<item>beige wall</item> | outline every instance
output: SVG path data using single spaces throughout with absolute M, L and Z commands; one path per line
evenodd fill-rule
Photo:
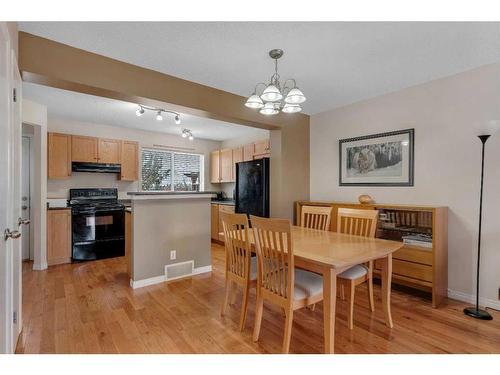
M 500 64 L 494 64 L 438 80 L 320 114 L 311 117 L 311 142 L 310 179 L 311 199 L 318 200 L 356 201 L 359 194 L 370 194 L 377 202 L 444 205 L 449 207 L 449 283 L 450 295 L 465 300 L 474 295 L 480 170 L 480 141 L 475 137 L 474 128 L 475 123 L 492 119 L 500 119 Z M 415 127 L 415 187 L 338 187 L 338 139 L 346 138 Z M 500 285 L 500 253 L 498 246 L 500 239 L 498 212 L 500 205 L 500 196 L 498 192 L 500 184 L 500 132 L 487 142 L 484 195 L 483 248 L 481 267 L 481 297 L 488 299 L 482 302 L 498 307 L 498 289 Z
M 206 267 L 211 265 L 210 243 L 210 221 L 211 217 L 210 198 L 187 198 L 183 197 L 175 199 L 158 199 L 133 201 L 132 226 L 132 239 L 133 247 L 132 251 L 133 281 L 139 281 L 164 275 L 165 265 L 184 262 L 194 260 L 194 268 Z M 170 260 L 170 254 L 172 250 L 176 250 L 176 260 Z
M 175 151 L 188 152 L 205 155 L 204 169 L 205 181 L 204 189 L 207 191 L 214 190 L 220 190 L 219 186 L 210 184 L 210 171 L 209 167 L 210 159 L 210 152 L 220 147 L 220 142 L 200 139 L 196 139 L 192 142 L 179 136 L 170 134 L 117 127 L 100 124 L 93 124 L 57 118 L 49 118 L 48 125 L 49 132 L 57 132 L 80 135 L 85 135 L 99 137 L 131 140 L 140 142 L 140 147 L 154 147 L 154 145 L 159 145 L 166 146 L 166 149 L 171 149 Z M 66 180 L 48 180 L 48 188 L 47 193 L 49 198 L 68 198 L 70 188 L 113 187 L 118 187 L 120 198 L 127 198 L 126 191 L 139 191 L 139 182 L 135 182 L 119 181 L 115 174 L 84 173 L 78 172 L 73 174 L 71 178 Z M 179 147 L 184 149 L 175 149 Z

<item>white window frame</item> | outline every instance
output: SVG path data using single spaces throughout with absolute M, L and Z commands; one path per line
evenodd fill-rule
M 140 160 L 140 172 L 139 191 L 148 191 L 152 192 L 159 191 L 159 192 L 166 191 L 175 192 L 174 187 L 174 154 L 193 155 L 200 157 L 200 191 L 204 191 L 205 183 L 205 176 L 204 172 L 205 166 L 205 155 L 201 153 L 189 152 L 175 151 L 177 150 L 159 148 L 151 147 L 141 147 Z M 170 153 L 172 154 L 171 163 L 172 178 L 171 189 L 169 190 L 143 190 L 142 185 L 142 150 Z

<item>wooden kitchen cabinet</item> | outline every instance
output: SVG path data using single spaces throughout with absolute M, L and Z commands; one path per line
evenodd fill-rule
M 121 141 L 121 170 L 120 179 L 126 181 L 137 181 L 139 178 L 138 174 L 139 164 L 139 143 L 132 141 Z
M 52 209 L 47 211 L 47 261 L 48 265 L 52 265 L 66 263 L 71 263 L 71 209 Z
M 211 236 L 212 240 L 224 242 L 224 237 L 219 235 L 219 234 L 223 232 L 223 228 L 222 221 L 220 213 L 222 212 L 235 213 L 235 207 L 231 205 L 217 204 L 211 204 Z
M 230 182 L 234 181 L 233 174 L 233 154 L 232 149 L 221 149 L 220 152 L 220 182 Z
M 79 162 L 85 162 L 98 163 L 98 138 L 83 136 L 77 136 L 73 135 L 71 138 L 71 155 L 72 161 Z
M 220 171 L 220 152 L 221 151 L 217 150 L 210 153 L 210 179 L 211 183 L 219 183 L 221 182 Z
M 233 181 L 237 180 L 236 179 L 236 163 L 241 162 L 244 160 L 244 154 L 243 156 L 244 150 L 243 152 L 243 147 L 239 147 L 234 149 L 233 150 Z
M 98 143 L 98 154 L 97 158 L 99 163 L 110 164 L 120 164 L 121 160 L 121 153 L 122 141 L 113 139 L 105 139 L 99 138 Z
M 244 151 L 243 156 L 243 161 L 249 161 L 253 160 L 254 152 L 254 144 L 252 143 L 253 144 L 248 144 L 243 146 Z
M 68 179 L 71 175 L 71 136 L 69 135 L 57 133 L 48 133 L 48 168 L 47 173 L 49 179 Z
M 270 155 L 270 141 L 271 140 L 268 139 L 257 142 L 254 143 L 254 152 L 253 159 L 260 159 L 264 157 L 269 157 Z
M 217 204 L 211 204 L 211 239 L 214 240 L 218 240 L 219 238 L 218 232 L 219 222 L 219 205 Z
M 132 237 L 131 239 L 132 223 L 132 214 L 129 210 L 125 211 L 125 259 L 127 270 L 127 275 L 132 278 L 131 267 L 131 243 Z

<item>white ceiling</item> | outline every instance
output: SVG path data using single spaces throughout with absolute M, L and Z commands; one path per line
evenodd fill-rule
M 148 111 L 141 117 L 136 116 L 135 112 L 138 107 L 136 104 L 127 102 L 58 89 L 24 82 L 23 87 L 23 98 L 28 99 L 47 106 L 49 118 L 53 117 L 92 123 L 154 131 L 180 135 L 183 128 L 191 129 L 195 138 L 220 141 L 243 137 L 260 137 L 265 138 L 269 136 L 269 131 L 185 114 L 181 114 L 181 125 L 175 125 L 174 116 L 169 114 L 164 114 L 164 120 L 160 122 L 155 119 L 155 113 Z
M 271 48 L 283 48 L 286 54 L 280 61 L 280 73 L 283 78 L 294 77 L 308 99 L 304 106 L 305 113 L 316 113 L 456 73 L 500 60 L 500 23 L 492 22 L 488 23 L 360 22 L 305 22 L 295 23 L 273 22 L 204 22 L 102 22 L 98 23 L 66 22 L 20 22 L 21 30 L 110 57 L 245 96 L 252 92 L 255 84 L 268 79 L 274 67 L 267 53 Z

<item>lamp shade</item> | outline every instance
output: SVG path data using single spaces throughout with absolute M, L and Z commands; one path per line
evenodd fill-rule
M 264 105 L 264 104 L 262 100 L 258 95 L 254 94 L 247 99 L 247 100 L 245 104 L 246 107 L 255 109 L 259 109 L 263 107 Z
M 475 123 L 474 124 L 474 130 L 476 134 L 476 135 L 480 136 L 481 135 L 490 135 L 490 136 L 494 134 L 499 130 L 500 130 L 500 121 L 498 120 L 487 120 L 483 121 L 479 121 Z
M 287 95 L 284 100 L 287 103 L 294 104 L 298 104 L 302 103 L 306 101 L 306 98 L 302 92 L 302 91 L 297 88 L 292 88 Z
M 264 90 L 260 97 L 263 101 L 270 102 L 278 101 L 282 99 L 284 97 L 283 96 L 278 88 L 274 85 L 270 84 Z
M 292 104 L 286 103 L 282 109 L 282 112 L 287 113 L 296 113 L 301 111 L 302 109 L 299 104 Z
M 267 115 L 274 115 L 278 113 L 279 111 L 275 108 L 274 103 L 270 102 L 269 102 L 264 105 L 264 107 L 258 111 L 262 114 Z

